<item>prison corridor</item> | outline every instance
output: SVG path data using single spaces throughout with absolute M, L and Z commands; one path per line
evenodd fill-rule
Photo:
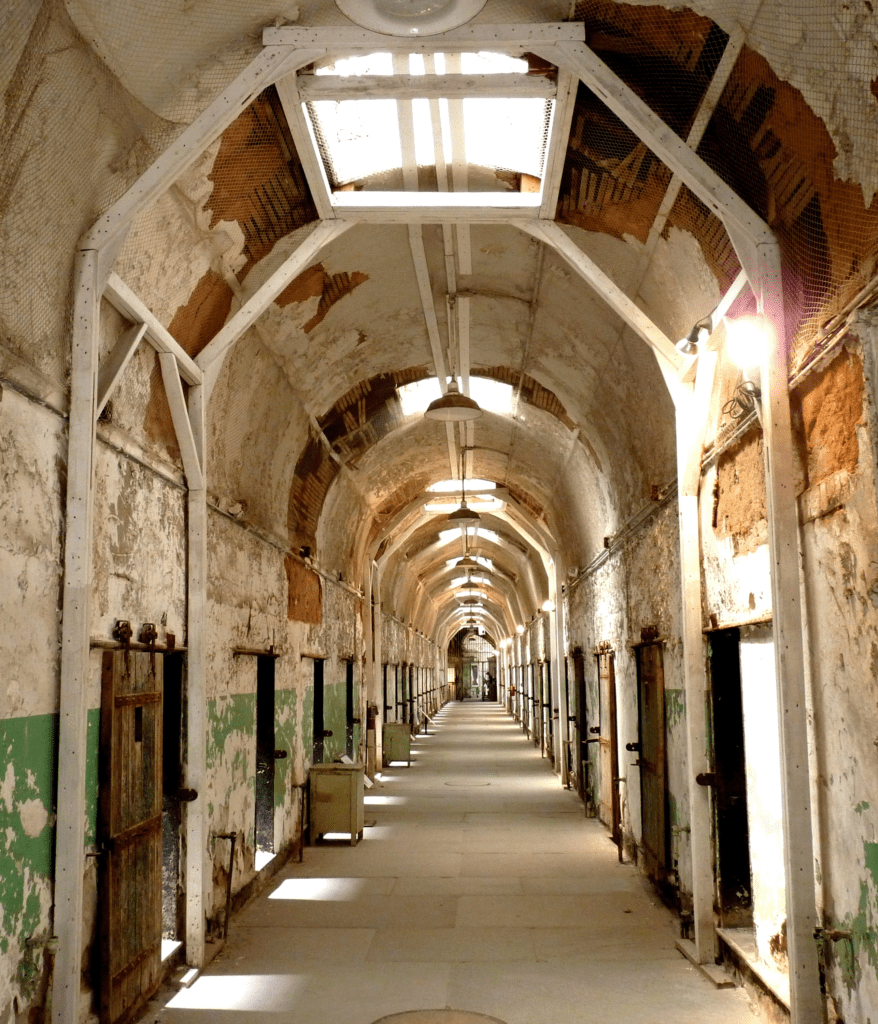
M 175 990 L 164 1006 L 154 1001 L 145 1019 L 166 1024 L 368 1024 L 399 1013 L 406 1024 L 493 1019 L 508 1024 L 603 1024 L 608 1020 L 643 1024 L 742 1024 L 755 1020 L 743 989 L 715 989 L 674 947 L 678 924 L 634 865 L 620 863 L 604 824 L 585 817 L 578 795 L 560 788 L 549 764 L 501 705 L 468 700 L 446 705 L 425 735 L 415 738 L 412 764 L 390 766 L 366 795 L 364 838 L 353 848 L 345 838 L 305 848 L 303 864 L 290 863 L 232 920 L 226 947 L 189 987 Z

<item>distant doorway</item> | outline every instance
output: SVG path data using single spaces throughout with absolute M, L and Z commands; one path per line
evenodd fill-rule
M 275 769 L 275 657 L 257 656 L 256 722 L 256 771 L 255 814 L 256 865 L 257 871 L 274 856 L 274 805 Z
M 615 670 L 615 653 L 603 644 L 597 655 L 600 709 L 599 729 L 600 771 L 600 819 L 610 827 L 613 842 L 622 849 L 621 806 L 619 794 L 619 772 Z

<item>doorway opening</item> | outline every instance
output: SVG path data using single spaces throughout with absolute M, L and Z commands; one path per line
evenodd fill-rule
M 743 708 L 740 659 L 740 629 L 727 629 L 709 634 L 709 664 L 711 691 L 711 726 L 713 787 L 712 801 L 717 910 L 722 928 L 750 927 L 753 921 L 751 870 L 747 798 Z
M 256 758 L 255 799 L 255 866 L 258 871 L 272 860 L 275 854 L 274 839 L 275 740 L 275 657 L 260 654 L 257 658 L 256 703 Z
M 325 738 L 330 734 L 325 730 L 324 707 L 324 659 L 313 658 L 313 737 L 312 764 L 323 764 L 325 752 Z
M 185 896 L 181 866 L 181 852 L 183 776 L 183 695 L 184 655 L 180 652 L 163 654 L 162 732 L 162 960 L 166 959 L 181 946 L 185 931 Z
M 346 667 L 345 676 L 346 735 L 345 752 L 348 757 L 353 758 L 355 745 L 354 740 L 354 727 L 358 720 L 355 714 L 354 671 L 354 663 L 351 659 L 345 662 Z

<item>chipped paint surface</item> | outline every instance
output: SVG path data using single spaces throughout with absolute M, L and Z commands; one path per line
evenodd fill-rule
M 40 953 L 25 946 L 28 940 L 44 941 L 50 935 L 51 887 L 54 835 L 54 781 L 57 737 L 57 715 L 41 715 L 0 720 L 0 882 L 0 904 L 2 911 L 0 922 L 0 1006 L 8 1006 L 15 995 L 24 1006 L 33 999 L 41 982 L 42 962 Z

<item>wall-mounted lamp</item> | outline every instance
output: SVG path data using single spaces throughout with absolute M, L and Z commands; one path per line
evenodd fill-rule
M 677 351 L 686 356 L 693 356 L 698 354 L 698 345 L 705 343 L 708 339 L 713 328 L 712 318 L 712 314 L 696 323 L 687 335 L 687 336 L 676 343 L 676 347 Z
M 543 602 L 541 607 L 543 611 L 547 612 L 551 612 L 555 610 L 555 603 L 552 601 L 547 599 L 547 600 Z
M 522 624 L 517 624 L 516 627 L 516 631 L 519 635 L 524 633 L 525 632 L 525 628 Z

